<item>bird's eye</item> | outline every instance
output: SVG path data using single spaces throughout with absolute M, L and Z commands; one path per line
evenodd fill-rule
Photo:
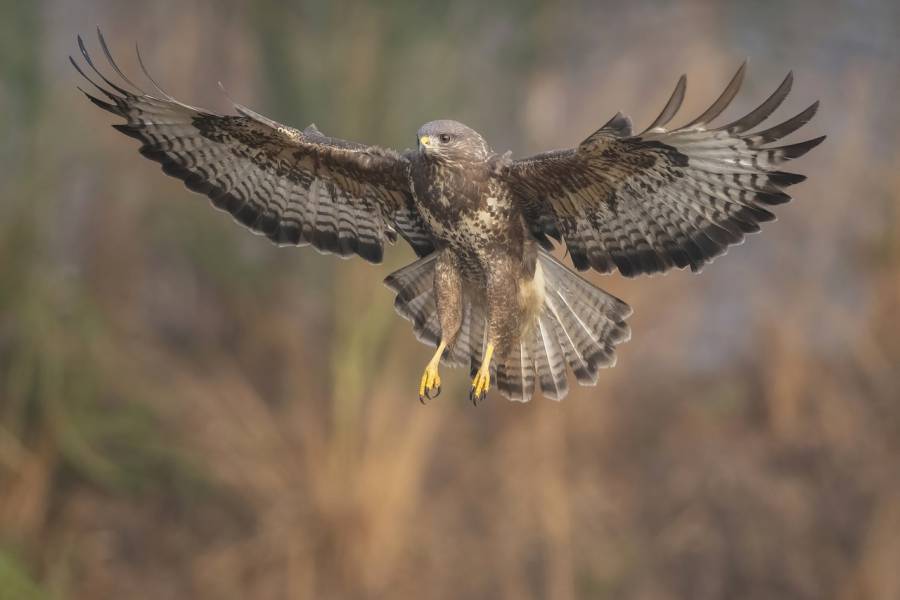
M 440 142 L 445 144 L 450 142 L 451 140 L 451 136 L 452 135 L 444 133 L 446 134 L 440 134 L 439 137 Z

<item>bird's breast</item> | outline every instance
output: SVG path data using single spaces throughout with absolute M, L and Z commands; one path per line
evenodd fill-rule
M 468 169 L 457 166 L 423 165 L 412 176 L 411 184 L 422 219 L 441 246 L 448 247 L 461 256 L 484 257 L 499 248 L 512 249 L 510 242 L 522 238 L 515 229 L 523 226 L 512 200 L 512 195 L 505 183 L 475 168 Z

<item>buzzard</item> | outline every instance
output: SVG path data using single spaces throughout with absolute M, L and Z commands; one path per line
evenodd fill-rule
M 825 137 L 788 145 L 771 145 L 810 121 L 819 102 L 779 125 L 753 132 L 783 101 L 793 85 L 790 72 L 774 93 L 748 115 L 722 126 L 711 125 L 737 94 L 746 70 L 742 64 L 722 94 L 705 112 L 680 128 L 666 129 L 685 98 L 686 79 L 683 75 L 658 117 L 643 132 L 633 133 L 630 119 L 619 113 L 574 148 L 550 151 L 519 160 L 494 152 L 479 133 L 456 121 L 436 120 L 419 128 L 416 149 L 400 152 L 326 136 L 312 124 L 301 132 L 235 104 L 236 115 L 223 116 L 182 103 L 164 92 L 138 61 L 159 96 L 146 94 L 118 69 L 98 29 L 99 45 L 121 82 L 112 81 L 95 66 L 80 36 L 77 41 L 83 59 L 100 81 L 93 79 L 70 57 L 72 64 L 100 93 L 85 93 L 92 103 L 126 120 L 112 127 L 141 142 L 140 153 L 232 215 L 235 220 L 280 245 L 306 246 L 345 257 L 355 254 L 375 264 L 382 260 L 385 243 L 403 237 L 419 259 L 386 277 L 385 284 L 396 293 L 395 309 L 412 323 L 417 339 L 437 347 L 420 380 L 418 399 L 437 397 L 441 388 L 439 365 L 468 366 L 473 378 L 469 397 L 477 404 L 494 384 L 510 400 L 529 401 L 537 385 L 545 397 L 560 400 L 568 393 L 567 367 L 580 385 L 595 385 L 599 369 L 615 364 L 615 347 L 629 338 L 629 305 L 585 280 L 550 254 L 556 242 L 564 245 L 576 269 L 633 276 L 689 267 L 695 272 L 774 218 L 771 208 L 791 199 L 784 190 L 806 177 L 778 169 L 783 162 L 803 156 Z

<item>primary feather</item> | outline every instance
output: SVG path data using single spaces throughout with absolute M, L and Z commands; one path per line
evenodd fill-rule
M 814 116 L 818 102 L 781 124 L 756 134 L 745 133 L 768 117 L 786 97 L 793 81 L 790 73 L 773 95 L 745 117 L 721 128 L 709 128 L 709 123 L 721 114 L 738 92 L 746 68 L 743 64 L 720 97 L 704 113 L 684 126 L 670 131 L 663 127 L 675 116 L 683 99 L 687 80 L 683 76 L 665 107 L 648 129 L 636 136 L 616 118 L 574 148 L 549 152 L 511 162 L 507 173 L 531 223 L 541 223 L 545 232 L 562 236 L 577 268 L 609 272 L 616 268 L 625 276 L 666 271 L 674 266 L 696 270 L 759 228 L 760 223 L 775 219 L 770 207 L 790 200 L 784 189 L 806 178 L 777 169 L 783 162 L 800 157 L 824 140 L 824 136 L 788 146 L 766 146 L 797 130 Z
M 164 172 L 182 180 L 188 188 L 209 196 L 215 206 L 230 213 L 238 222 L 282 245 L 311 245 L 320 251 L 346 256 L 354 253 L 372 262 L 381 262 L 385 241 L 393 242 L 398 230 L 421 256 L 434 248 L 418 217 L 408 186 L 409 161 L 395 151 L 323 136 L 314 126 L 302 132 L 259 115 L 244 106 L 236 105 L 239 115 L 220 115 L 181 103 L 159 89 L 163 99 L 148 95 L 129 80 L 115 64 L 103 38 L 98 32 L 101 46 L 111 66 L 135 92 L 112 82 L 96 68 L 80 37 L 78 41 L 83 58 L 105 86 L 92 80 L 70 56 L 71 63 L 105 98 L 84 92 L 94 104 L 127 120 L 114 126 L 117 130 L 142 142 L 140 154 L 161 164 Z
M 683 75 L 657 118 L 641 133 L 633 134 L 631 120 L 620 112 L 574 148 L 552 151 L 516 161 L 494 152 L 479 133 L 459 122 L 444 119 L 426 123 L 418 132 L 419 149 L 405 153 L 325 136 L 313 124 L 300 132 L 235 103 L 236 115 L 220 115 L 180 102 L 160 88 L 137 59 L 159 95 L 146 94 L 119 69 L 98 30 L 101 49 L 120 82 L 110 79 L 97 68 L 79 36 L 78 48 L 93 77 L 70 58 L 77 71 L 99 92 L 84 92 L 93 103 L 125 120 L 113 127 L 141 142 L 140 152 L 253 231 L 283 245 L 311 245 L 320 251 L 381 262 L 385 244 L 401 235 L 421 258 L 387 277 L 386 283 L 397 293 L 395 309 L 412 322 L 417 339 L 439 348 L 426 368 L 420 387 L 420 399 L 441 391 L 437 364 L 468 366 L 473 376 L 472 400 L 483 397 L 492 379 L 505 397 L 526 402 L 537 387 L 549 398 L 560 399 L 568 393 L 567 368 L 582 385 L 594 385 L 600 369 L 616 364 L 616 346 L 630 338 L 628 305 L 579 277 L 549 254 L 554 239 L 565 243 L 575 267 L 630 276 L 688 266 L 695 271 L 774 217 L 771 207 L 790 200 L 784 189 L 805 179 L 780 169 L 780 164 L 803 155 L 825 138 L 788 145 L 772 145 L 806 124 L 815 115 L 818 103 L 777 125 L 753 132 L 781 105 L 794 82 L 790 73 L 775 92 L 750 113 L 722 127 L 710 127 L 738 93 L 746 71 L 743 64 L 710 108 L 680 128 L 666 129 L 683 103 L 687 82 Z

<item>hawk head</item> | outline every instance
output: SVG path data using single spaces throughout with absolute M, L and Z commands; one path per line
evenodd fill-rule
M 420 128 L 417 134 L 418 150 L 430 158 L 454 161 L 466 160 L 471 161 L 484 161 L 494 153 L 479 133 L 461 123 L 450 120 L 438 120 L 427 123 Z

